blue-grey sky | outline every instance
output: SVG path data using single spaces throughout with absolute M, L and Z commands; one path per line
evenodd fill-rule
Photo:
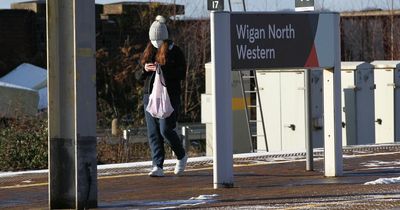
M 348 11 L 353 10 L 360 11 L 358 10 L 377 8 L 386 9 L 390 9 L 392 5 L 392 1 L 394 9 L 400 9 L 400 0 L 315 0 L 317 9 L 323 8 L 335 11 Z M 246 5 L 248 10 L 255 11 L 272 11 L 288 9 L 294 9 L 294 0 L 246 0 Z M 185 15 L 189 17 L 207 17 L 208 15 L 206 4 L 207 0 L 133 0 L 138 1 L 147 2 L 152 1 L 167 2 L 171 3 L 175 2 L 178 4 L 184 4 L 186 7 Z M 0 0 L 0 8 L 10 8 L 11 3 L 27 1 L 28 0 Z M 233 10 L 241 10 L 242 8 L 241 4 L 242 0 L 231 0 L 232 4 Z M 123 1 L 124 0 L 96 0 L 96 3 L 104 4 Z M 228 9 L 228 0 L 225 0 L 225 8 Z

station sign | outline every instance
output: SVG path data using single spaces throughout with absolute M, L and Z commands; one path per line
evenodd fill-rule
M 224 9 L 224 0 L 208 0 L 207 4 L 208 8 L 208 10 L 213 11 L 223 11 Z
M 315 7 L 314 4 L 314 0 L 295 0 L 295 11 L 314 11 Z
M 232 69 L 236 70 L 247 69 L 255 69 L 278 68 L 282 67 L 289 68 L 304 68 L 330 67 L 334 66 L 335 38 L 334 28 L 337 28 L 335 20 L 339 15 L 336 13 L 254 13 L 231 13 L 230 18 L 231 48 Z

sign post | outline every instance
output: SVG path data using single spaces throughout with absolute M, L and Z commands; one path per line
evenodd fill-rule
M 253 69 L 257 70 L 305 68 L 305 69 L 324 68 L 324 126 L 325 156 L 325 176 L 338 176 L 342 174 L 342 157 L 341 122 L 340 59 L 339 20 L 339 13 L 244 13 L 236 12 L 230 13 L 215 12 L 211 13 L 212 60 L 214 71 L 214 103 L 213 107 L 215 140 L 214 145 L 214 184 L 227 180 L 233 183 L 231 167 L 225 167 L 232 162 L 232 140 L 231 136 L 232 126 L 230 113 L 231 101 L 230 76 L 226 73 L 226 69 L 239 70 Z M 231 37 L 221 37 L 228 33 Z M 222 160 L 219 158 L 227 158 Z
M 312 122 L 311 99 L 311 83 L 310 76 L 311 74 L 309 69 L 305 69 L 304 74 L 304 80 L 305 92 L 304 96 L 305 106 L 305 129 L 306 163 L 306 170 L 309 171 L 313 171 L 313 146 L 312 131 L 312 127 L 311 122 Z M 296 11 L 314 11 L 314 1 L 312 0 L 296 0 L 295 4 L 296 4 L 295 12 Z
M 212 86 L 213 103 L 212 105 L 213 127 L 213 134 L 214 138 L 213 147 L 213 168 L 214 174 L 213 181 L 215 189 L 223 187 L 233 187 L 233 159 L 232 114 L 232 110 L 231 61 L 230 51 L 231 47 L 230 37 L 225 35 L 230 31 L 230 13 L 226 12 L 211 12 L 211 41 L 212 79 L 213 77 Z
M 325 176 L 330 177 L 341 176 L 343 168 L 342 140 L 341 113 L 341 65 L 340 32 L 340 17 L 337 15 L 332 18 L 322 17 L 325 21 L 329 21 L 333 27 L 325 28 L 324 34 L 333 34 L 333 48 L 329 49 L 333 51 L 334 57 L 334 64 L 332 68 L 328 68 L 323 71 L 323 107 L 324 111 L 323 115 L 324 123 L 324 156 Z M 320 37 L 321 41 L 319 42 L 323 42 L 323 37 Z

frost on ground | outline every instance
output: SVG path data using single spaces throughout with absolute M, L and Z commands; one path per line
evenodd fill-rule
M 369 161 L 365 163 L 362 163 L 363 166 L 370 167 L 377 167 L 388 166 L 392 167 L 396 166 L 400 166 L 400 161 Z
M 364 183 L 364 185 L 368 185 L 385 184 L 399 184 L 400 182 L 400 177 L 396 177 L 398 178 L 380 178 L 374 181 L 372 181 Z
M 108 208 L 129 207 L 150 207 L 149 209 L 180 209 L 191 206 L 194 206 L 216 202 L 215 198 L 219 196 L 218 194 L 213 194 L 211 195 L 200 195 L 196 197 L 192 197 L 186 200 L 178 200 L 156 201 L 125 201 L 115 202 L 107 204 L 101 204 L 99 205 L 103 208 Z M 152 208 L 153 205 L 154 208 Z
M 400 167 L 400 161 L 380 161 L 372 160 L 374 161 L 369 161 L 365 163 L 362 163 L 361 165 L 368 168 L 368 170 L 377 169 L 389 169 L 398 168 L 399 165 Z M 400 177 L 396 177 L 392 178 L 380 178 L 376 180 L 364 183 L 364 185 L 368 185 L 385 184 L 396 184 L 400 183 Z
M 383 170 L 389 170 L 396 169 L 400 167 L 400 161 L 370 161 L 366 162 L 359 164 L 364 167 L 360 170 L 374 170 L 378 169 Z
M 213 194 L 211 195 L 201 195 L 197 197 L 193 197 L 189 199 L 191 200 L 210 200 L 218 196 L 217 194 Z
M 235 206 L 236 207 L 228 206 L 222 207 L 217 209 L 283 209 L 288 209 L 307 210 L 311 209 L 316 210 L 345 209 L 370 209 L 365 203 L 374 204 L 372 203 L 379 204 L 379 209 L 397 209 L 398 205 L 397 203 L 400 199 L 400 194 L 389 194 L 371 195 L 354 195 L 335 197 L 330 197 L 318 198 L 318 197 L 302 200 L 295 200 L 287 202 L 284 199 L 282 203 L 272 203 L 263 205 L 259 205 Z
M 200 195 L 197 197 L 191 197 L 190 199 L 186 200 L 182 200 L 175 202 L 176 206 L 162 207 L 156 209 L 179 209 L 191 206 L 194 206 L 201 205 L 209 203 L 215 202 L 217 201 L 213 199 L 219 196 L 217 195 L 219 194 L 214 194 L 210 195 Z

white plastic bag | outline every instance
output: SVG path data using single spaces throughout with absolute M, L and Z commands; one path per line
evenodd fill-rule
M 146 111 L 150 113 L 152 116 L 157 118 L 164 119 L 170 116 L 174 110 L 171 104 L 167 89 L 165 85 L 165 81 L 160 67 L 158 67 L 156 73 L 153 85 L 153 88 L 151 93 L 149 97 L 149 101 L 147 107 L 146 106 Z

